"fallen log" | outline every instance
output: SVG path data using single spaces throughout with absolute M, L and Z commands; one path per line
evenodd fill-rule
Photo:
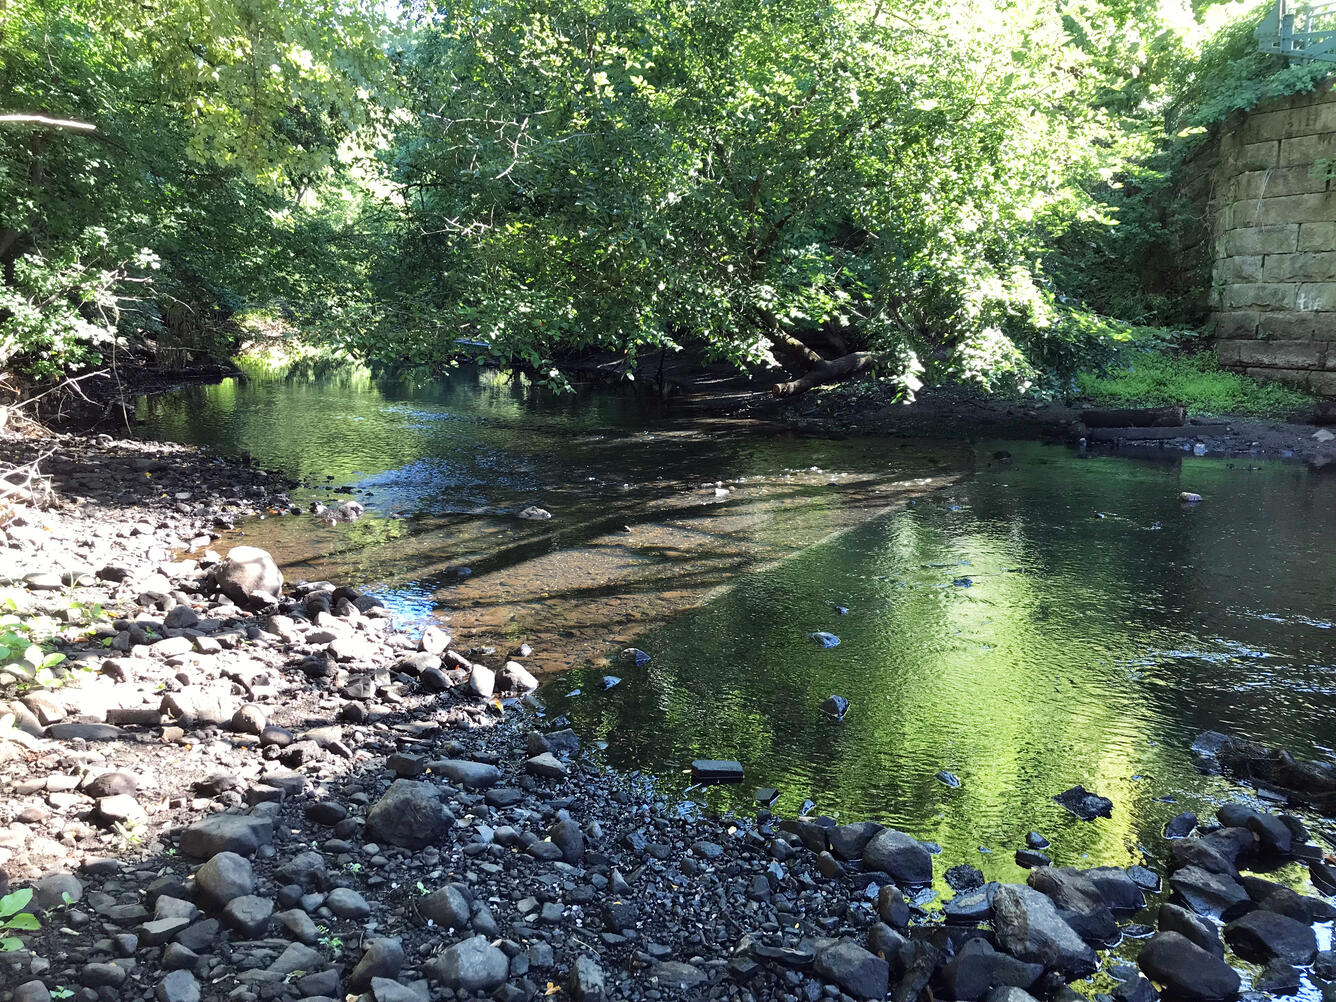
M 1169 427 L 1180 427 L 1186 423 L 1186 408 L 1182 406 L 1169 407 L 1134 409 L 1111 409 L 1091 408 L 1079 412 L 1079 418 L 1088 428 Z
M 788 382 L 777 383 L 772 386 L 772 395 L 779 397 L 801 394 L 817 386 L 846 379 L 874 365 L 880 360 L 880 356 L 871 352 L 854 352 L 833 360 L 819 364 L 803 376 Z

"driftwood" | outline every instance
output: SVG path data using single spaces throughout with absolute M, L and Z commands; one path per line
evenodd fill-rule
M 854 352 L 827 362 L 821 362 L 801 377 L 787 382 L 777 383 L 772 386 L 772 394 L 778 397 L 798 395 L 819 385 L 836 382 L 846 379 L 872 366 L 880 360 L 880 356 L 871 352 Z
M 1094 408 L 1081 411 L 1079 415 L 1081 421 L 1089 428 L 1148 428 L 1182 427 L 1186 420 L 1186 408 L 1182 406 L 1169 407 L 1137 409 L 1104 409 Z

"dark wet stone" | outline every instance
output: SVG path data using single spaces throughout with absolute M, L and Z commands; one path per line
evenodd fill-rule
M 731 760 L 714 760 L 701 759 L 692 761 L 692 780 L 696 783 L 722 783 L 741 782 L 744 777 L 742 765 L 738 762 Z
M 1181 900 L 1193 911 L 1201 915 L 1218 916 L 1233 906 L 1249 901 L 1248 894 L 1241 884 L 1225 875 L 1208 872 L 1198 867 L 1187 867 L 1172 873 L 1169 882 L 1176 898 Z
M 983 873 L 976 868 L 968 864 L 961 864 L 947 869 L 944 875 L 947 884 L 956 892 L 966 892 L 982 887 L 985 883 Z
M 156 1002 L 200 1002 L 201 994 L 199 983 L 190 971 L 182 969 L 170 972 L 160 981 L 155 990 Z
M 1224 939 L 1239 956 L 1257 963 L 1264 964 L 1277 959 L 1302 966 L 1312 963 L 1317 954 L 1317 941 L 1311 926 L 1275 912 L 1255 910 L 1224 926 Z
M 988 883 L 982 887 L 957 894 L 944 904 L 944 914 L 947 921 L 952 923 L 975 924 L 987 921 L 992 918 L 993 898 L 997 887 L 997 883 Z
M 832 853 L 841 860 L 852 861 L 861 858 L 868 843 L 883 830 L 883 826 L 872 822 L 863 822 L 832 827 L 826 830 L 826 837 Z
M 862 858 L 865 868 L 886 873 L 899 885 L 912 886 L 930 884 L 932 879 L 932 862 L 930 853 L 911 836 L 893 829 L 886 829 L 877 834 L 865 847 Z
M 839 637 L 829 632 L 821 631 L 808 634 L 808 638 L 818 645 L 824 648 L 832 648 L 836 646 L 840 643 Z
M 942 967 L 940 977 L 947 991 L 946 998 L 968 1002 L 981 999 L 994 987 L 1030 988 L 1044 971 L 1040 964 L 1025 963 L 996 950 L 985 940 L 976 938 L 970 940 L 959 949 L 954 957 Z
M 1301 974 L 1293 965 L 1283 960 L 1274 960 L 1253 980 L 1253 988 L 1259 991 L 1282 995 L 1296 994 L 1301 982 Z
M 825 980 L 836 985 L 844 991 L 858 999 L 883 999 L 887 993 L 889 978 L 889 966 L 886 960 L 875 956 L 852 941 L 841 941 L 816 953 L 814 964 L 815 971 Z
M 123 740 L 127 735 L 121 728 L 108 724 L 76 722 L 63 722 L 50 725 L 44 731 L 46 737 L 60 740 L 109 741 Z
M 437 957 L 425 965 L 426 970 L 437 978 L 444 986 L 455 991 L 472 992 L 489 991 L 500 986 L 506 979 L 509 969 L 509 961 L 505 954 L 481 935 L 477 935 L 448 947 Z
M 432 892 L 421 899 L 418 906 L 421 915 L 443 929 L 467 929 L 469 925 L 470 910 L 469 901 L 460 890 L 452 886 L 446 886 Z
M 1030 871 L 1026 884 L 1050 897 L 1065 922 L 1088 942 L 1100 944 L 1114 942 L 1118 935 L 1116 919 L 1097 889 L 1084 872 L 1066 868 L 1045 867 Z
M 1095 971 L 1098 965 L 1095 953 L 1061 916 L 1053 902 L 1039 891 L 1024 885 L 1003 884 L 996 889 L 993 901 L 995 930 L 999 944 L 1007 953 L 1027 963 L 1036 963 L 1074 977 L 1082 977 Z
M 1224 947 L 1214 923 L 1174 904 L 1167 903 L 1160 906 L 1158 917 L 1158 924 L 1161 931 L 1174 932 L 1181 934 L 1199 947 L 1220 958 L 1224 958 Z
M 1040 850 L 1047 848 L 1051 843 L 1047 838 L 1037 831 L 1029 831 L 1026 836 L 1026 843 L 1029 848 Z
M 1038 850 L 1026 849 L 1018 849 L 1014 856 L 1015 862 L 1020 866 L 1027 868 L 1032 868 L 1050 866 L 1052 862 L 1051 858 Z
M 1113 804 L 1111 800 L 1090 792 L 1080 784 L 1052 798 L 1053 800 L 1084 821 L 1092 821 L 1100 817 L 1111 817 Z
M 1135 865 L 1127 868 L 1126 872 L 1128 876 L 1141 890 L 1152 893 L 1158 892 L 1161 885 L 1161 880 L 1158 874 L 1146 867 Z
M 224 922 L 230 927 L 237 930 L 245 937 L 251 939 L 261 938 L 266 933 L 274 911 L 274 903 L 270 899 L 254 895 L 247 895 L 230 900 L 223 911 Z
M 902 932 L 908 929 L 910 917 L 910 908 L 901 890 L 894 885 L 887 884 L 879 887 L 876 900 L 877 911 L 882 921 L 891 927 Z
M 1164 837 L 1168 839 L 1175 839 L 1187 837 L 1196 827 L 1198 819 L 1194 813 L 1184 812 L 1171 819 L 1164 827 Z
M 314 802 L 308 805 L 305 811 L 306 818 L 314 824 L 332 827 L 348 816 L 348 811 L 343 805 L 333 801 L 324 800 Z
M 1159 997 L 1152 984 L 1139 974 L 1119 982 L 1110 995 L 1115 1002 L 1155 1002 Z
M 1239 975 L 1221 959 L 1204 950 L 1180 934 L 1173 932 L 1160 932 L 1144 944 L 1138 958 L 1138 965 L 1151 980 L 1165 986 L 1166 993 L 1185 1002 L 1210 1002 L 1214 1000 L 1230 998 L 1238 992 L 1241 983 Z

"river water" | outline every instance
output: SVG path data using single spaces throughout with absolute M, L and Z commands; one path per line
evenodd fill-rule
M 362 521 L 328 526 L 309 514 L 252 521 L 231 537 L 271 549 L 291 576 L 354 582 L 372 588 L 408 620 L 445 619 L 461 645 L 534 646 L 530 667 L 550 674 L 543 693 L 550 716 L 564 715 L 618 767 L 645 769 L 681 789 L 692 758 L 737 758 L 746 768 L 746 785 L 692 792 L 715 806 L 749 809 L 755 787 L 779 788 L 778 812 L 794 815 L 810 797 L 818 811 L 848 820 L 875 818 L 942 844 L 945 863 L 969 862 L 997 879 L 1023 879 L 1011 856 L 1031 828 L 1044 832 L 1061 864 L 1153 862 L 1162 855 L 1161 824 L 1186 808 L 1204 816 L 1246 792 L 1195 771 L 1187 745 L 1202 728 L 1227 730 L 1319 758 L 1336 756 L 1336 479 L 1293 464 L 1174 456 L 1159 460 L 1093 456 L 1033 443 L 801 438 L 742 422 L 670 413 L 618 395 L 559 397 L 488 372 L 465 370 L 443 382 L 380 378 L 348 370 L 322 379 L 256 378 L 186 389 L 138 404 L 143 434 L 241 453 L 307 482 L 293 499 L 356 497 L 369 507 Z M 1114 800 L 1113 817 L 1086 824 L 1049 799 L 1077 783 Z M 817 709 L 833 693 L 852 704 L 842 724 L 826 720 Z M 617 658 L 632 643 L 653 658 L 641 668 Z M 551 510 L 550 522 L 515 517 L 528 504 Z M 814 630 L 837 634 L 840 645 L 822 649 L 808 637 Z M 1182 489 L 1205 495 L 1203 505 L 1179 505 Z

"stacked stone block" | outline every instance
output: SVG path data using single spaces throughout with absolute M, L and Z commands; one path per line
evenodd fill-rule
M 1212 284 L 1211 302 L 1218 357 L 1224 366 L 1325 395 L 1336 396 L 1336 187 L 1336 94 L 1329 88 L 1268 103 L 1225 122 L 1214 150 L 1189 165 L 1189 175 L 1209 179 L 1208 211 Z

